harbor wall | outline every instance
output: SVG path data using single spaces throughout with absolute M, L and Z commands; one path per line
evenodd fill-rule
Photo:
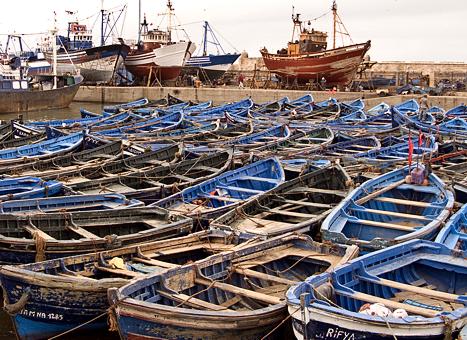
M 412 98 L 418 98 L 419 96 L 410 95 L 398 96 L 379 97 L 374 93 L 350 92 L 339 92 L 331 93 L 328 91 L 306 91 L 284 90 L 258 89 L 241 89 L 228 87 L 208 88 L 166 87 L 113 87 L 91 86 L 81 86 L 74 100 L 80 102 L 113 103 L 118 103 L 131 101 L 139 98 L 146 97 L 150 99 L 157 99 L 165 97 L 169 94 L 181 99 L 201 102 L 211 100 L 217 105 L 223 103 L 236 101 L 250 96 L 254 101 L 259 103 L 276 100 L 286 96 L 292 99 L 297 98 L 305 94 L 311 93 L 316 102 L 333 97 L 341 101 L 352 100 L 358 98 L 364 97 L 365 101 L 367 107 L 371 107 L 383 101 L 390 105 L 393 105 Z M 443 96 L 429 97 L 430 105 L 437 105 L 447 109 L 463 103 L 467 103 L 467 94 L 464 96 Z

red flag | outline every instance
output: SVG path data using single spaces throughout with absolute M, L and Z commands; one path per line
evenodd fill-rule
M 418 144 L 418 148 L 422 147 L 422 139 L 423 135 L 421 130 L 419 130 Z
M 412 158 L 414 146 L 412 140 L 411 136 L 409 133 L 408 146 L 408 156 L 409 172 L 412 162 Z

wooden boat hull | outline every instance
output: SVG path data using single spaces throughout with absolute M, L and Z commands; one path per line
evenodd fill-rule
M 370 47 L 370 40 L 367 43 L 349 46 L 317 53 L 304 54 L 295 56 L 286 56 L 275 54 L 270 54 L 264 51 L 261 51 L 265 65 L 270 71 L 279 75 L 285 79 L 297 79 L 300 81 L 314 81 L 318 82 L 323 77 L 325 77 L 327 85 L 345 85 L 351 82 L 365 54 Z
M 37 91 L 22 91 L 0 92 L 0 113 L 16 113 L 40 110 L 65 108 L 69 106 L 76 94 L 82 82 L 82 77 L 80 77 L 79 81 L 72 85 L 56 89 Z
M 151 242 L 140 246 L 136 246 L 87 255 L 81 255 L 55 260 L 20 266 L 3 266 L 0 272 L 0 282 L 6 293 L 6 298 L 10 302 L 19 300 L 24 292 L 28 292 L 28 299 L 22 310 L 11 317 L 18 335 L 22 339 L 42 339 L 52 337 L 76 326 L 80 325 L 105 313 L 109 307 L 107 296 L 107 289 L 113 287 L 119 287 L 129 282 L 130 276 L 112 274 L 96 280 L 97 275 L 89 277 L 72 275 L 71 268 L 79 271 L 85 266 L 92 268 L 95 262 L 109 261 L 115 257 L 123 258 L 127 264 L 134 257 L 138 257 L 142 254 L 161 254 L 153 257 L 159 260 L 158 265 L 143 267 L 149 268 L 155 272 L 164 270 L 164 264 L 176 266 L 184 264 L 186 260 L 191 261 L 199 256 L 206 257 L 214 253 L 233 248 L 235 244 L 228 234 L 216 231 L 203 231 L 183 237 L 175 238 L 168 240 Z M 108 330 L 107 317 L 103 316 L 91 323 L 83 326 L 78 331 L 89 332 L 99 330 L 103 331 Z M 192 253 L 198 249 L 199 253 Z M 164 252 L 172 254 L 167 256 Z
M 413 240 L 406 243 L 365 255 L 350 261 L 332 272 L 315 275 L 295 286 L 291 287 L 287 293 L 287 304 L 293 319 L 294 333 L 298 339 L 370 339 L 387 340 L 396 338 L 410 340 L 433 339 L 454 339 L 467 320 L 467 309 L 465 305 L 466 279 L 466 259 L 455 254 L 448 248 L 438 243 L 419 240 Z M 362 312 L 367 306 L 376 303 L 384 305 L 391 313 L 386 317 Z M 392 314 L 397 309 L 404 309 L 409 316 L 400 318 Z
M 325 245 L 314 242 L 308 236 L 290 234 L 234 249 L 191 264 L 171 269 L 163 273 L 146 276 L 118 289 L 110 289 L 108 294 L 112 307 L 111 312 L 118 324 L 121 339 L 158 339 L 162 338 L 195 339 L 216 339 L 224 337 L 235 339 L 258 339 L 264 337 L 284 319 L 285 306 L 282 293 L 289 284 L 293 284 L 301 274 L 326 271 L 354 256 L 356 247 L 346 248 Z M 293 274 L 288 266 L 295 262 Z M 149 288 L 153 293 L 142 295 Z M 296 257 L 303 258 L 297 266 Z M 195 308 L 190 303 L 190 296 Z M 265 294 L 266 290 L 272 293 Z
M 254 313 L 247 317 L 239 318 L 234 316 L 230 317 L 224 313 L 220 312 L 203 313 L 202 317 L 194 313 L 174 313 L 169 310 L 166 311 L 160 310 L 155 315 L 153 310 L 139 306 L 123 304 L 119 304 L 117 311 L 119 319 L 119 331 L 121 339 L 135 340 L 160 339 L 194 339 L 213 340 L 222 338 L 244 340 L 253 340 L 260 339 L 269 332 L 286 317 L 286 312 L 285 308 L 274 308 L 270 307 L 270 310 L 258 314 Z

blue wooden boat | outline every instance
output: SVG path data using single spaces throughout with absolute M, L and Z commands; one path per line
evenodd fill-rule
M 467 105 L 463 104 L 461 104 L 447 111 L 446 112 L 446 116 L 449 117 L 455 117 L 466 118 L 467 120 Z
M 18 162 L 30 161 L 43 158 L 48 158 L 70 152 L 80 146 L 83 140 L 84 135 L 83 131 L 65 136 L 46 140 L 42 142 L 30 145 L 27 145 L 15 148 L 0 150 L 0 165 Z
M 371 117 L 372 116 L 374 116 L 382 114 L 389 114 L 390 112 L 390 106 L 387 104 L 383 102 L 379 104 L 378 104 L 371 108 L 366 111 L 366 114 Z
M 111 305 L 111 317 L 118 325 L 121 339 L 175 339 L 259 339 L 265 336 L 282 322 L 287 315 L 284 295 L 288 286 L 302 280 L 305 275 L 329 270 L 355 256 L 356 248 L 345 248 L 317 243 L 304 235 L 285 234 L 281 236 L 220 254 L 216 254 L 204 260 L 137 279 L 118 289 L 110 288 L 108 292 Z
M 440 130 L 447 130 L 453 133 L 454 134 L 460 134 L 467 135 L 467 118 L 464 118 L 457 117 L 441 123 L 438 126 Z
M 57 181 L 45 181 L 37 177 L 25 176 L 27 177 L 9 177 L 0 179 L 0 201 L 16 200 L 54 196 L 62 192 L 63 184 Z
M 11 122 L 7 124 L 8 129 L 4 134 L 0 136 L 0 149 L 12 148 L 22 146 L 27 144 L 36 143 L 40 141 L 45 140 L 47 136 L 44 132 L 28 127 L 19 123 L 15 121 L 11 121 Z
M 75 338 L 82 334 L 89 337 L 90 331 L 104 331 L 108 329 L 107 317 L 97 318 L 93 323 L 84 323 L 105 313 L 109 306 L 107 295 L 107 288 L 118 288 L 126 284 L 132 279 L 148 273 L 154 273 L 208 257 L 213 254 L 232 249 L 235 245 L 235 241 L 227 232 L 206 230 L 181 237 L 160 240 L 118 249 L 81 255 L 17 266 L 2 266 L 0 270 L 0 283 L 8 293 L 7 299 L 11 303 L 27 292 L 28 298 L 23 310 L 11 315 L 18 338 L 31 340 L 49 338 L 80 325 L 83 325 L 72 333 Z M 121 258 L 124 262 L 124 267 L 116 268 L 110 264 L 114 258 Z M 42 313 L 56 317 L 41 318 Z M 29 314 L 30 309 L 36 311 L 36 315 Z M 151 218 L 151 214 L 146 213 L 147 219 Z
M 387 173 L 363 183 L 357 188 L 333 210 L 323 223 L 321 229 L 323 239 L 337 243 L 348 244 L 356 244 L 366 251 L 371 251 L 417 238 L 424 239 L 432 239 L 437 233 L 443 222 L 448 218 L 454 203 L 453 193 L 447 189 L 444 182 L 432 173 L 428 177 L 428 185 L 406 184 L 406 178 L 409 174 L 409 168 L 405 167 Z
M 280 125 L 271 128 L 244 136 L 234 138 L 222 143 L 222 145 L 234 145 L 236 149 L 247 149 L 260 147 L 278 142 L 279 141 L 288 139 L 291 135 L 291 132 L 287 125 Z
M 95 131 L 94 134 L 110 137 L 124 137 L 128 135 L 142 133 L 146 133 L 171 130 L 177 127 L 182 123 L 184 115 L 180 112 L 176 112 L 160 117 L 155 117 L 139 121 L 135 123 L 112 129 L 103 130 Z
M 189 232 L 192 228 L 192 220 L 181 215 L 173 216 L 163 209 L 155 207 L 151 208 L 143 207 L 142 208 L 80 211 L 74 212 L 59 212 L 43 214 L 25 215 L 12 215 L 4 214 L 0 215 L 0 264 L 30 263 L 44 260 L 119 248 L 165 238 L 175 237 Z
M 296 153 L 295 156 L 300 155 L 300 157 L 305 156 L 317 155 L 321 156 L 336 157 L 348 157 L 354 154 L 358 154 L 364 151 L 376 150 L 380 148 L 381 145 L 379 140 L 376 137 L 372 136 L 368 137 L 346 139 L 341 142 L 335 143 L 325 146 L 322 148 L 315 148 L 311 150 L 305 149 L 301 151 Z
M 68 187 L 81 194 L 111 193 L 112 192 L 122 194 L 129 198 L 133 198 L 141 200 L 147 204 L 153 203 L 183 189 L 219 175 L 231 167 L 233 159 L 233 154 L 232 150 L 227 150 L 197 157 L 183 159 L 169 164 L 156 164 L 144 169 L 130 171 L 120 174 L 111 175 L 95 179 L 82 180 L 75 183 L 70 183 Z
M 393 106 L 396 110 L 403 114 L 414 113 L 418 113 L 420 107 L 417 101 L 413 99 L 409 99 L 411 100 L 408 100 L 399 104 Z
M 243 111 L 252 107 L 254 102 L 249 98 L 242 100 L 232 103 L 223 105 L 192 113 L 187 115 L 185 119 L 198 120 L 215 120 L 224 118 L 226 112 L 234 113 L 236 112 Z
M 388 164 L 398 162 L 404 162 L 408 160 L 409 152 L 408 142 L 404 140 L 400 143 L 395 144 L 381 148 L 376 150 L 372 150 L 353 155 L 350 157 L 359 158 L 364 158 L 373 164 Z M 436 155 L 438 152 L 438 144 L 434 136 L 427 136 L 422 142 L 420 146 L 418 142 L 418 137 L 412 138 L 414 147 L 412 156 L 414 160 L 428 159 L 429 156 Z
M 435 242 L 441 243 L 445 245 L 449 248 L 454 250 L 458 250 L 462 252 L 464 259 L 467 255 L 467 232 L 466 234 L 467 226 L 467 204 L 464 204 L 448 221 L 445 226 L 441 230 L 435 240 Z
M 285 176 L 284 171 L 278 159 L 274 158 L 264 159 L 259 161 L 234 170 L 228 171 L 216 177 L 185 189 L 180 192 L 151 204 L 151 206 L 158 206 L 169 210 L 174 213 L 192 217 L 197 225 L 205 226 L 211 220 L 234 208 L 243 202 L 253 199 L 270 190 L 275 188 L 285 180 Z
M 143 202 L 133 199 L 128 199 L 123 195 L 112 193 L 106 194 L 82 195 L 75 195 L 43 198 L 29 199 L 13 200 L 4 202 L 0 202 L 0 214 L 29 214 L 55 212 L 83 211 L 96 210 L 123 209 L 143 206 Z
M 141 98 L 134 101 L 129 101 L 131 102 L 124 103 L 108 106 L 104 106 L 104 110 L 105 112 L 116 113 L 122 110 L 128 110 L 143 107 L 149 104 L 149 100 L 146 98 Z
M 259 237 L 264 238 L 281 235 L 287 232 L 306 233 L 315 237 L 318 233 L 321 223 L 337 204 L 342 201 L 347 194 L 352 181 L 343 168 L 337 165 L 333 166 L 329 165 L 318 170 L 303 174 L 280 185 L 266 194 L 244 203 L 235 209 L 228 212 L 211 222 L 211 228 L 218 228 L 233 232 L 241 238 Z
M 357 340 L 396 339 L 410 340 L 427 339 L 434 340 L 455 339 L 458 332 L 465 324 L 467 316 L 467 261 L 465 257 L 454 255 L 452 250 L 441 244 L 422 240 L 414 240 L 354 259 L 331 272 L 316 275 L 287 290 L 287 304 L 292 318 L 293 330 L 297 338 L 306 340 L 317 339 L 353 339 Z

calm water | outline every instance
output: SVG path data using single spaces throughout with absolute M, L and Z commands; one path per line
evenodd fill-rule
M 95 103 L 79 102 L 73 102 L 69 108 L 63 109 L 58 109 L 27 112 L 23 114 L 23 120 L 38 120 L 57 119 L 76 118 L 80 118 L 80 108 L 85 108 L 90 111 L 98 113 L 102 112 L 103 105 Z M 19 118 L 17 113 L 13 113 L 11 114 L 0 114 L 0 120 L 7 120 Z
M 80 116 L 79 108 L 85 108 L 90 111 L 100 113 L 104 105 L 93 103 L 75 102 L 70 105 L 70 107 L 65 109 L 48 110 L 23 113 L 23 120 L 43 120 L 52 119 L 79 118 Z M 12 340 L 16 338 L 13 329 L 9 316 L 5 313 L 1 307 L 3 304 L 3 298 L 0 293 L 1 302 L 0 303 L 0 340 Z M 98 334 L 94 333 L 87 336 L 75 337 L 74 338 L 72 333 L 62 337 L 62 339 L 72 340 L 79 339 L 90 339 L 97 340 L 118 339 L 118 333 L 114 333 L 113 336 L 106 333 L 102 334 Z M 16 119 L 19 114 L 0 114 L 0 119 L 5 120 Z

